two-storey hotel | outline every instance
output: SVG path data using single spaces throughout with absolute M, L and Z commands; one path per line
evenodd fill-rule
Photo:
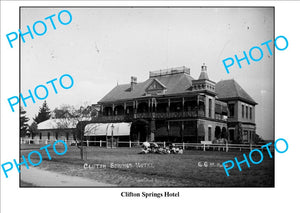
M 133 141 L 160 141 L 177 142 L 198 143 L 201 141 L 210 141 L 221 138 L 226 138 L 232 143 L 249 143 L 253 142 L 256 127 L 255 122 L 255 105 L 257 104 L 235 80 L 223 80 L 217 83 L 208 78 L 207 67 L 203 64 L 199 79 L 194 79 L 190 74 L 190 69 L 186 67 L 180 67 L 157 71 L 149 73 L 149 77 L 146 81 L 137 83 L 137 77 L 131 77 L 131 82 L 123 85 L 118 85 L 114 88 L 95 105 L 99 111 L 97 120 L 98 124 L 89 124 L 97 128 L 85 134 L 94 140 L 98 140 L 105 135 L 107 137 L 114 136 L 120 140 L 126 136 Z

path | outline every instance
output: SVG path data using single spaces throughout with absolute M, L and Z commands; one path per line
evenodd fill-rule
M 88 187 L 92 186 L 97 187 L 104 187 L 115 186 L 110 184 L 104 183 L 89 179 L 80 177 L 69 176 L 50 171 L 48 171 L 40 169 L 33 167 L 28 168 L 30 169 L 26 169 L 26 167 L 22 167 L 21 170 L 21 180 L 27 183 L 33 184 L 34 186 L 51 187 Z

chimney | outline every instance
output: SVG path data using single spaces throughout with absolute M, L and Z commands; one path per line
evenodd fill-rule
M 131 91 L 132 91 L 134 87 L 137 83 L 137 77 L 131 76 Z

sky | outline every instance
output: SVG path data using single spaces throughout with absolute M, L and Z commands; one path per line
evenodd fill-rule
M 47 25 L 47 32 L 42 36 L 34 35 L 34 40 L 28 35 L 24 37 L 26 42 L 21 44 L 21 92 L 24 96 L 28 95 L 29 88 L 32 92 L 37 85 L 47 85 L 49 93 L 46 100 L 51 110 L 63 104 L 78 106 L 86 103 L 95 104 L 116 85 L 130 83 L 130 76 L 136 76 L 138 83 L 147 80 L 150 71 L 181 66 L 185 66 L 191 68 L 191 76 L 197 79 L 200 74 L 203 62 L 207 65 L 209 79 L 216 82 L 227 79 L 235 79 L 242 87 L 258 104 L 255 109 L 256 115 L 257 133 L 265 139 L 273 139 L 274 121 L 273 115 L 274 107 L 274 50 L 271 56 L 266 47 L 260 44 L 269 40 L 274 40 L 274 13 L 273 8 L 262 8 L 252 7 L 254 8 L 21 8 L 21 31 L 25 32 L 28 24 L 31 28 L 36 21 L 43 20 Z M 242 59 L 244 50 L 247 54 L 254 45 L 262 48 L 264 55 L 260 61 L 255 62 L 250 59 L 250 66 L 243 60 L 241 69 L 235 64 L 231 69 L 228 75 L 221 60 L 236 55 Z M 70 74 L 74 80 L 74 86 L 67 90 L 60 87 L 58 81 L 56 82 L 57 94 L 55 94 L 51 86 L 45 83 L 55 78 L 59 79 L 64 74 Z M 34 117 L 42 104 L 42 100 L 33 103 L 28 100 L 26 109 L 28 118 Z M 57 18 L 58 13 L 63 9 L 67 9 L 72 15 L 72 22 L 67 25 L 60 24 Z M 53 19 L 56 29 L 55 31 L 49 21 L 43 19 L 56 13 Z M 69 20 L 65 13 L 61 16 L 64 21 Z M 36 25 L 39 32 L 43 30 L 40 25 Z M 273 42 L 269 46 L 274 49 Z M 254 57 L 258 57 L 254 51 Z

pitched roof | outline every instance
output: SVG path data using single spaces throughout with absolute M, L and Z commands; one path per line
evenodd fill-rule
M 245 90 L 233 79 L 228 79 L 230 80 L 223 80 L 217 83 L 215 87 L 216 92 L 218 97 L 220 100 L 233 99 L 240 99 L 246 102 L 253 104 L 257 104 Z
M 149 90 L 158 89 L 156 88 L 162 89 L 166 89 L 167 87 L 158 80 L 155 78 L 154 78 L 151 83 L 150 83 L 146 89 L 146 91 Z
M 133 89 L 131 91 L 131 84 L 118 85 L 115 87 L 99 101 L 100 103 L 127 100 L 139 98 L 146 97 L 147 90 L 152 83 L 157 82 L 165 89 L 164 95 L 170 95 L 183 93 L 188 92 L 192 92 L 191 88 L 194 78 L 187 73 L 183 72 L 179 72 L 173 73 L 168 72 L 160 75 L 150 75 L 150 78 L 143 82 L 137 83 L 133 85 Z M 230 79 L 231 80 L 222 80 L 216 84 L 215 89 L 217 95 L 219 99 L 225 101 L 229 99 L 239 99 L 252 104 L 257 104 L 245 90 L 234 80 Z M 207 72 L 202 71 L 200 76 L 204 79 L 208 78 Z
M 153 79 L 155 79 L 159 82 L 166 87 L 165 95 L 176 94 L 186 92 L 188 92 L 190 87 L 191 87 L 193 78 L 189 75 L 185 73 L 175 73 L 177 74 L 167 75 L 163 75 L 159 76 L 151 77 L 145 81 L 134 85 L 133 90 L 130 89 L 131 85 L 132 84 L 128 84 L 118 85 L 114 88 L 98 102 L 109 102 L 113 101 L 131 99 L 144 97 L 147 89 L 153 81 Z
M 60 127 L 63 122 L 65 125 L 66 129 L 70 128 L 74 128 L 76 127 L 76 123 L 74 122 L 67 122 L 67 120 L 65 119 L 50 119 L 45 121 L 44 121 L 38 124 L 38 130 L 49 129 L 55 129 L 59 128 L 59 125 Z
M 71 128 L 76 128 L 77 121 L 68 119 L 51 119 L 44 121 L 38 124 L 38 130 L 53 129 L 57 129 L 61 127 L 68 129 Z
M 77 119 L 65 118 L 60 118 L 58 119 L 49 119 L 38 124 L 38 130 L 42 130 L 59 129 L 69 129 L 76 128 L 78 121 Z M 91 118 L 83 118 L 82 121 L 87 121 L 91 120 Z

